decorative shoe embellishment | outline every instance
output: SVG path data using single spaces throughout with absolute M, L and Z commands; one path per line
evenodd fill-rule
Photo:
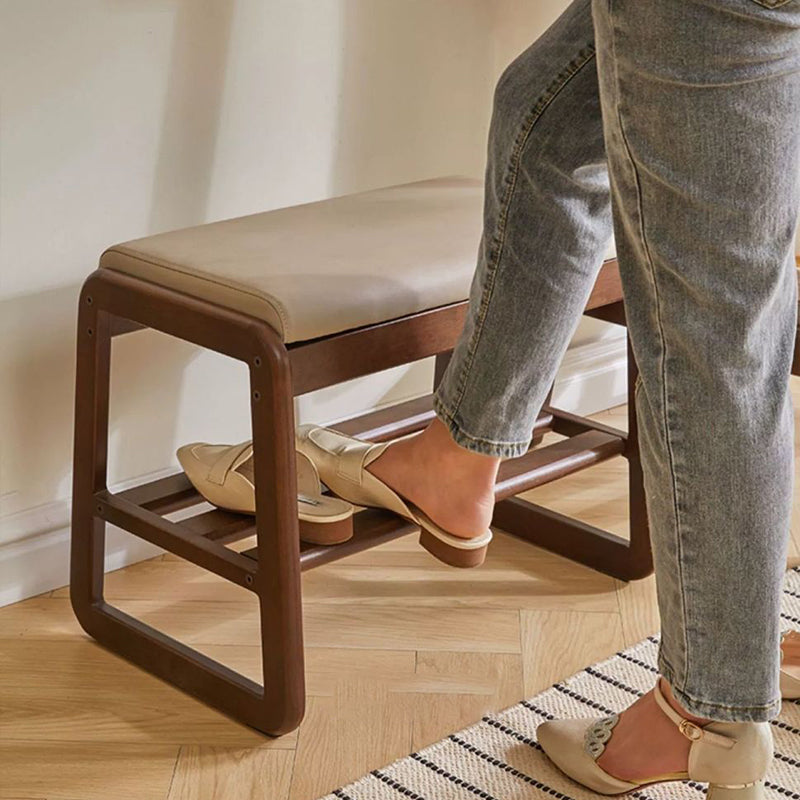
M 235 445 L 223 445 L 195 442 L 179 447 L 176 455 L 187 477 L 204 499 L 217 507 L 247 514 L 255 514 L 255 479 L 253 442 L 249 440 Z M 296 451 L 296 469 L 299 537 L 301 541 L 313 544 L 330 545 L 342 543 L 352 538 L 354 509 L 352 504 L 342 499 L 324 494 L 316 466 L 304 453 Z
M 584 738 L 584 749 L 596 760 L 601 755 L 605 748 L 606 742 L 610 739 L 613 729 L 619 720 L 619 714 L 615 713 L 599 719 L 590 725 L 586 730 Z

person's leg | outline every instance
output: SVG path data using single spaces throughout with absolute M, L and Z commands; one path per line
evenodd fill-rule
M 662 630 L 657 664 L 684 709 L 719 721 L 767 721 L 779 714 L 780 597 L 786 562 L 793 486 L 793 411 L 789 383 L 797 320 L 797 279 L 792 247 L 800 200 L 800 1 L 790 0 L 770 10 L 756 0 L 593 0 L 600 88 L 614 215 L 614 229 L 631 341 L 641 373 L 635 397 L 648 512 L 652 532 Z
M 661 629 L 658 668 L 671 705 L 685 718 L 751 725 L 752 750 L 720 761 L 730 776 L 739 764 L 742 780 L 754 780 L 771 752 L 768 722 L 779 714 L 780 598 L 786 562 L 793 484 L 793 411 L 789 383 L 797 320 L 797 279 L 792 247 L 800 196 L 800 0 L 593 0 L 600 92 L 611 187 L 614 229 L 631 341 L 640 371 L 635 398 L 648 509 L 654 551 Z M 657 721 L 651 692 L 624 711 L 595 762 L 608 774 L 631 782 L 688 770 L 689 739 L 664 749 L 643 747 L 643 741 L 679 730 L 662 715 Z M 545 722 L 536 731 L 547 752 L 579 779 L 596 780 L 576 755 L 583 746 L 569 720 Z M 749 786 L 743 797 L 763 796 L 760 786 Z
M 447 531 L 467 537 L 483 532 L 491 519 L 496 472 L 501 458 L 522 455 L 530 445 L 533 425 L 583 311 L 612 236 L 611 205 L 594 54 L 594 35 L 590 0 L 575 0 L 542 36 L 506 67 L 495 88 L 485 176 L 484 223 L 465 326 L 433 399 L 437 418 L 423 433 L 388 449 L 368 469 L 415 503 Z
M 522 454 L 529 446 L 532 427 L 596 279 L 612 231 L 611 206 L 593 38 L 590 0 L 578 0 L 533 44 L 506 68 L 495 91 L 486 176 L 485 227 L 472 288 L 467 323 L 434 398 L 438 417 L 423 433 L 394 445 L 369 465 L 369 470 L 418 505 L 445 529 L 465 537 L 485 529 L 492 517 L 494 483 L 500 458 Z M 609 762 L 623 757 L 627 767 L 650 773 L 685 767 L 688 741 L 666 720 L 650 692 L 622 715 L 616 742 L 603 757 Z M 662 689 L 678 712 L 700 722 L 675 702 L 665 681 Z
M 659 604 L 666 630 L 659 658 L 661 669 L 679 688 L 680 703 L 662 678 L 661 686 L 678 712 L 696 719 L 761 719 L 777 713 L 777 590 L 782 580 L 791 489 L 791 402 L 788 396 L 788 356 L 794 340 L 795 282 L 789 245 L 797 209 L 798 133 L 788 122 L 797 118 L 797 2 L 768 11 L 752 0 L 653 3 L 602 3 L 605 57 L 614 68 L 603 76 L 610 119 L 608 137 L 615 145 L 618 247 L 626 266 L 626 296 L 642 374 L 637 393 L 637 411 L 647 424 L 643 433 L 659 578 Z M 540 322 L 554 308 L 534 304 L 520 342 L 528 356 L 504 371 L 508 341 L 483 348 L 484 336 L 504 327 L 503 307 L 515 300 L 500 290 L 519 276 L 502 264 L 522 269 L 516 247 L 535 249 L 542 191 L 535 179 L 546 143 L 572 133 L 553 113 L 584 72 L 580 68 L 523 136 L 509 137 L 508 165 L 518 156 L 528 160 L 509 172 L 532 191 L 517 215 L 528 227 L 511 226 L 517 195 L 498 195 L 489 181 L 498 171 L 487 168 L 488 220 L 498 196 L 513 200 L 498 217 L 503 247 L 493 269 L 484 249 L 473 287 L 471 318 L 439 396 L 459 398 L 454 407 L 440 401 L 431 439 L 477 473 L 490 473 L 498 458 L 526 448 L 525 426 L 533 420 L 551 379 Z M 685 767 L 688 741 L 674 742 L 675 727 L 659 730 L 651 692 L 626 711 L 603 757 L 608 767 L 618 760 L 620 777 L 654 774 L 647 752 Z M 550 240 L 547 260 L 528 260 L 536 281 L 559 280 L 560 244 L 562 240 Z M 446 496 L 455 484 L 446 472 L 426 470 L 422 457 L 414 474 Z M 517 413 L 483 417 L 477 400 L 484 396 Z M 582 227 L 571 203 L 553 225 Z M 551 133 L 529 153 L 525 145 L 551 120 Z M 587 260 L 601 256 L 599 235 Z M 437 433 L 436 423 L 452 434 L 449 442 Z M 496 112 L 492 130 L 503 130 Z M 575 2 L 567 13 L 586 6 Z

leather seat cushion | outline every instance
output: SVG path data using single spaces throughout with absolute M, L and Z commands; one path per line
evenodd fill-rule
M 101 255 L 100 267 L 120 271 L 261 318 L 273 326 L 286 343 L 303 341 L 408 315 L 468 298 L 482 230 L 483 181 L 458 176 L 432 179 L 372 190 L 159 234 L 113 246 Z
M 472 178 L 442 178 L 383 188 L 159 234 L 113 246 L 102 255 L 99 266 L 124 272 L 262 318 L 275 328 L 286 343 L 305 340 L 406 315 L 467 298 L 481 231 L 483 184 Z

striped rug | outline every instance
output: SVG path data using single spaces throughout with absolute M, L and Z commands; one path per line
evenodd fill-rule
M 589 667 L 533 697 L 503 711 L 485 716 L 481 721 L 411 755 L 379 769 L 319 800 L 522 800 L 571 800 L 588 800 L 599 796 L 567 778 L 551 765 L 535 738 L 538 723 L 552 718 L 600 716 L 623 710 L 653 686 L 657 675 L 656 662 L 659 636 L 651 636 L 603 661 Z M 772 722 L 776 753 L 767 781 L 767 798 L 800 798 L 800 702 L 784 701 L 780 716 Z M 694 782 L 656 784 L 625 795 L 641 800 L 697 800 L 705 796 L 706 785 Z M 800 628 L 800 567 L 786 572 L 782 605 L 782 628 Z

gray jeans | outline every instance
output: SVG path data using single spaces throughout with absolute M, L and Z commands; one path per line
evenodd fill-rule
M 496 85 L 485 175 L 484 225 L 465 327 L 434 398 L 436 412 L 463 448 L 511 458 L 528 449 L 532 427 L 583 311 L 613 233 L 616 245 L 631 343 L 640 370 L 635 399 L 662 625 L 658 664 L 682 705 L 692 713 L 723 721 L 768 721 L 779 713 L 780 598 L 789 540 L 793 477 L 793 410 L 789 381 L 797 321 L 797 283 L 792 240 L 800 206 L 800 0 L 575 0 L 550 28 L 506 68 Z

